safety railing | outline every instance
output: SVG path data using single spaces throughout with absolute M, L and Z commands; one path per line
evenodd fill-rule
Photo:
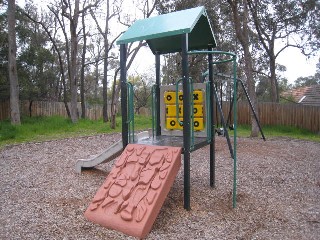
M 212 126 L 211 122 L 212 114 L 210 108 L 210 101 L 211 97 L 210 90 L 211 85 L 209 81 L 207 81 L 206 84 L 206 96 L 205 105 L 206 113 L 205 111 L 206 117 L 206 122 L 207 138 L 207 142 L 210 143 L 212 139 Z
M 191 128 L 191 132 L 190 141 L 191 139 L 190 146 L 190 150 L 194 150 L 195 141 L 194 138 L 194 104 L 193 93 L 194 89 L 193 86 L 193 82 L 192 78 L 189 78 L 188 84 L 190 84 L 190 95 L 191 93 L 190 109 L 191 117 L 190 115 L 191 123 L 190 121 Z M 176 83 L 176 119 L 179 125 L 183 126 L 183 122 L 181 120 L 180 122 L 179 109 L 179 86 L 180 82 L 184 79 L 179 79 Z
M 152 95 L 151 100 L 152 101 L 151 106 L 152 123 L 152 134 L 153 138 L 155 137 L 155 133 L 156 129 L 155 129 L 157 117 L 157 111 L 156 104 L 157 106 L 156 89 L 157 85 L 155 85 L 157 84 L 153 85 L 151 91 L 152 91 Z
M 230 58 L 212 62 L 213 65 L 230 62 L 234 63 L 233 64 L 233 83 L 234 87 L 233 94 L 234 99 L 236 99 L 237 91 L 237 75 L 236 71 L 237 65 L 236 58 L 236 54 L 230 52 L 218 51 L 213 51 L 207 50 L 209 51 L 189 51 L 188 54 L 207 54 L 223 56 L 230 56 Z M 236 205 L 236 201 L 237 179 L 237 147 L 236 149 L 237 141 L 237 108 L 236 101 L 234 101 L 234 107 L 233 105 L 234 113 L 234 140 L 233 144 L 234 144 L 233 150 L 231 153 L 230 141 L 228 141 L 229 149 L 233 159 L 233 206 L 235 209 Z M 214 93 L 217 103 L 218 101 L 216 91 L 214 88 Z M 224 129 L 226 132 L 226 128 L 224 125 Z
M 133 143 L 134 141 L 134 96 L 133 85 L 129 82 L 127 82 L 128 98 L 127 97 L 128 114 L 128 118 L 126 123 L 128 124 L 128 139 L 130 143 Z

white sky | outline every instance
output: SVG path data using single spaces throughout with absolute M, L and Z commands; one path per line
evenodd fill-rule
M 318 62 L 320 55 L 315 56 L 309 59 L 306 58 L 298 49 L 294 48 L 288 48 L 281 53 L 278 58 L 278 63 L 283 65 L 287 67 L 287 71 L 284 73 L 284 77 L 286 77 L 290 83 L 292 83 L 299 77 L 304 77 L 311 76 L 315 75 L 316 71 L 316 65 Z
M 277 63 L 281 64 L 287 67 L 287 71 L 282 75 L 288 79 L 289 83 L 293 83 L 298 77 L 305 77 L 314 75 L 316 71 L 316 65 L 320 56 L 320 51 L 317 56 L 308 59 L 302 54 L 301 54 L 299 50 L 295 48 L 288 48 L 281 53 L 277 59 Z M 131 72 L 133 73 L 137 72 L 142 73 L 148 71 L 145 69 L 149 69 L 154 67 L 154 57 L 152 53 L 148 48 L 141 49 L 136 58 L 129 73 Z M 16 0 L 17 4 L 22 7 L 24 6 L 26 0 Z M 45 5 L 53 0 L 41 0 L 42 4 Z

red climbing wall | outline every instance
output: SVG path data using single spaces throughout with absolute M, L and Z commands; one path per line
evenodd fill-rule
M 181 165 L 181 148 L 162 146 L 153 146 L 134 144 L 129 144 L 117 160 L 112 170 L 96 194 L 85 213 L 85 217 L 89 220 L 102 226 L 122 232 L 126 234 L 140 238 L 144 238 L 150 231 L 164 201 L 174 181 L 176 175 Z

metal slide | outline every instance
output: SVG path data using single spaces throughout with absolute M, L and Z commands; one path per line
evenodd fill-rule
M 112 145 L 100 154 L 94 156 L 88 159 L 79 159 L 76 163 L 75 169 L 77 173 L 81 173 L 82 168 L 91 168 L 96 166 L 99 164 L 107 162 L 112 160 L 121 154 L 123 150 L 123 145 L 122 140 L 120 140 Z M 149 138 L 149 134 L 148 131 L 143 131 L 145 132 L 138 133 L 134 138 L 139 141 L 140 140 L 144 139 Z

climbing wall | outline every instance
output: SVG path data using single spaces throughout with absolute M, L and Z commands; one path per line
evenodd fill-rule
M 140 238 L 144 238 L 150 231 L 164 201 L 174 181 L 176 175 L 181 165 L 181 148 L 165 146 L 152 146 L 136 144 L 129 144 L 117 160 L 112 170 L 94 197 L 85 213 L 85 217 L 89 220 L 102 226 L 122 232 L 126 234 Z

